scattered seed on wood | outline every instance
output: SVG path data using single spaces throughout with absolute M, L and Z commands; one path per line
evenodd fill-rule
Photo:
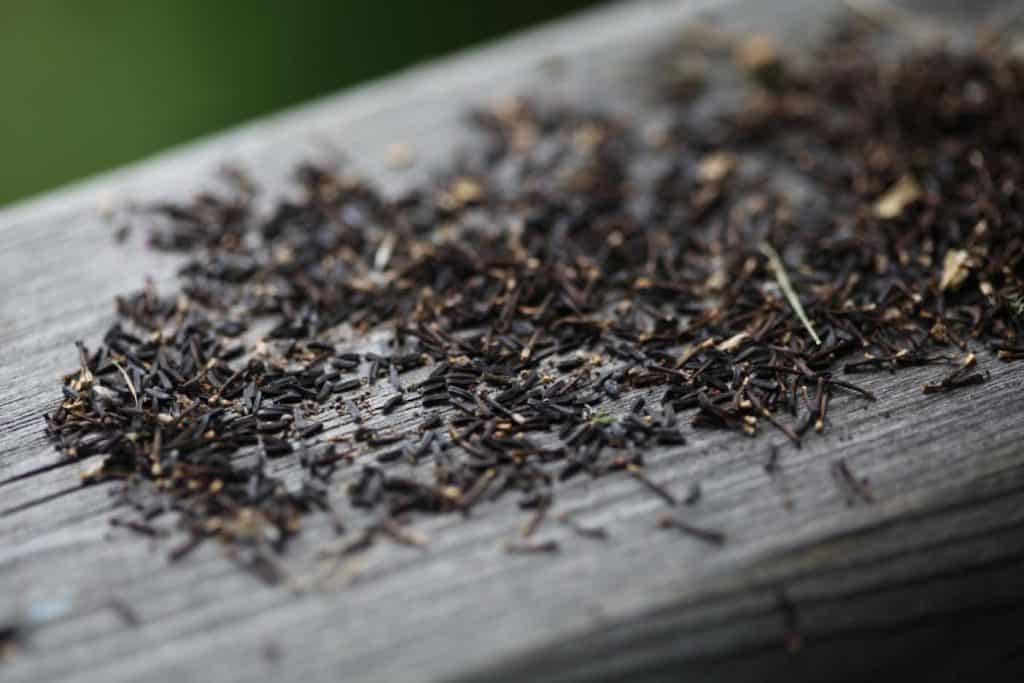
M 351 548 L 368 548 L 376 534 L 401 535 L 419 515 L 485 513 L 489 501 L 512 495 L 532 506 L 530 536 L 564 481 L 627 474 L 674 507 L 677 497 L 644 474 L 642 455 L 656 448 L 673 457 L 687 443 L 679 424 L 757 437 L 769 423 L 795 445 L 845 419 L 848 399 L 875 400 L 875 393 L 835 377 L 837 373 L 893 373 L 969 354 L 959 367 L 922 389 L 951 401 L 989 377 L 968 349 L 984 344 L 1007 363 L 1024 359 L 1024 237 L 1019 188 L 1024 187 L 1024 139 L 1019 133 L 1024 67 L 993 45 L 980 50 L 921 49 L 894 63 L 858 32 L 840 32 L 810 64 L 792 63 L 764 37 L 743 41 L 735 53 L 758 95 L 696 118 L 693 109 L 714 87 L 708 69 L 698 88 L 652 81 L 668 122 L 653 145 L 647 122 L 535 99 L 471 115 L 482 140 L 400 196 L 391 196 L 364 179 L 307 163 L 295 169 L 299 192 L 264 211 L 250 183 L 178 203 L 155 202 L 136 209 L 153 249 L 183 253 L 178 286 L 160 292 L 153 283 L 116 299 L 116 319 L 100 340 L 77 343 L 45 429 L 67 461 L 94 459 L 82 483 L 119 480 L 143 522 L 115 522 L 140 534 L 157 536 L 155 518 L 174 514 L 186 539 L 171 546 L 171 560 L 181 560 L 207 537 L 228 546 L 240 567 L 267 580 L 281 580 L 278 560 L 309 514 L 335 515 L 328 493 L 336 472 L 349 471 L 349 502 L 372 521 Z M 872 491 L 839 460 L 832 474 L 852 499 L 869 502 Z M 661 524 L 718 544 L 725 536 L 666 516 Z M 823 210 L 813 210 L 776 180 L 794 174 Z M 275 475 L 277 458 L 302 467 L 300 488 Z M 400 406 L 418 421 L 419 441 L 394 417 Z M 524 552 L 552 552 L 556 544 L 519 543 Z M 411 442 L 374 456 L 369 447 Z M 777 471 L 775 447 L 764 468 Z M 323 411 L 342 417 L 336 429 Z M 427 376 L 401 380 L 417 368 Z

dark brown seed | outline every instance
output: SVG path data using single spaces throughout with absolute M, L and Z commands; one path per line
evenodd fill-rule
M 344 398 L 343 402 L 350 417 L 355 423 L 362 423 L 362 415 L 354 401 L 348 398 Z
M 404 397 L 400 394 L 399 394 L 392 397 L 382 405 L 381 412 L 386 415 L 391 413 L 400 405 L 404 402 Z
M 658 523 L 659 527 L 675 529 L 683 533 L 700 539 L 716 545 L 721 545 L 725 543 L 726 538 L 723 533 L 694 526 L 672 515 L 664 515 L 659 518 Z
M 642 483 L 650 490 L 663 499 L 669 506 L 675 506 L 679 503 L 674 496 L 665 488 L 649 479 L 641 468 L 635 465 L 631 464 L 627 466 L 627 471 L 636 479 Z
M 513 554 L 547 554 L 559 552 L 559 545 L 556 541 L 548 540 L 549 541 L 531 542 L 524 541 L 508 542 L 505 545 L 506 552 Z

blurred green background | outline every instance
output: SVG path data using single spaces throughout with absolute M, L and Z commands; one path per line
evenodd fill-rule
M 0 0 L 0 205 L 92 173 L 124 163 L 209 132 L 497 35 L 592 4 L 586 0 L 519 0 L 512 2 L 457 0 L 417 0 L 316 2 L 309 0 Z

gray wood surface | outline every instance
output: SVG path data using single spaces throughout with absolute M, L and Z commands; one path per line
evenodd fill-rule
M 951 395 L 923 396 L 920 386 L 944 371 L 928 368 L 863 379 L 880 400 L 835 399 L 831 429 L 796 450 L 769 430 L 756 439 L 686 428 L 687 445 L 658 452 L 649 460 L 650 475 L 680 495 L 700 481 L 704 499 L 684 512 L 689 522 L 723 531 L 729 539 L 720 548 L 655 527 L 664 504 L 628 477 L 569 481 L 557 497 L 558 509 L 609 529 L 607 542 L 588 541 L 551 522 L 541 532 L 563 544 L 558 556 L 509 556 L 500 547 L 524 521 L 511 500 L 465 520 L 454 516 L 425 520 L 416 527 L 432 540 L 424 550 L 382 543 L 343 570 L 343 586 L 304 594 L 265 586 L 237 569 L 212 542 L 174 566 L 167 562 L 168 542 L 152 543 L 108 524 L 114 510 L 109 486 L 79 487 L 78 474 L 89 463 L 61 465 L 43 435 L 41 414 L 56 405 L 60 375 L 76 366 L 75 339 L 96 340 L 111 320 L 113 296 L 138 288 L 147 276 L 163 287 L 172 287 L 177 258 L 148 251 L 138 239 L 118 246 L 100 210 L 105 204 L 186 195 L 209 184 L 219 163 L 236 162 L 249 169 L 271 196 L 287 192 L 287 174 L 300 158 L 332 158 L 340 149 L 353 165 L 393 191 L 409 186 L 467 140 L 458 120 L 465 108 L 523 91 L 635 113 L 645 107 L 640 79 L 651 50 L 677 40 L 687 18 L 713 9 L 728 27 L 776 30 L 794 49 L 814 36 L 839 3 L 818 1 L 658 2 L 614 5 L 301 108 L 0 213 L 0 622 L 24 614 L 39 621 L 25 647 L 0 666 L 2 681 L 501 680 L 683 680 L 825 680 L 877 678 L 914 664 L 939 681 L 965 676 L 996 680 L 996 671 L 1024 670 L 1024 370 L 980 355 L 992 381 Z M 873 486 L 875 502 L 850 506 L 832 479 L 831 465 L 841 458 Z M 312 520 L 286 562 L 298 576 L 330 533 L 325 520 Z M 413 145 L 419 163 L 403 173 L 386 169 L 386 147 L 395 141 Z M 935 35 L 947 19 L 936 15 L 908 24 L 908 41 Z M 772 443 L 780 447 L 779 472 L 769 477 L 763 466 Z M 130 624 L 113 605 L 132 604 L 140 623 Z M 298 477 L 295 463 L 280 463 L 282 475 Z M 800 649 L 785 646 L 799 633 Z

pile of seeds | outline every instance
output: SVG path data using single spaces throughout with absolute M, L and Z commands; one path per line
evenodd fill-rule
M 273 561 L 310 511 L 334 516 L 338 533 L 352 535 L 341 552 L 365 549 L 379 532 L 412 544 L 421 540 L 406 524 L 418 514 L 464 513 L 511 495 L 539 521 L 565 480 L 623 472 L 676 502 L 643 474 L 644 452 L 659 446 L 686 452 L 680 424 L 752 434 L 775 428 L 796 446 L 827 425 L 830 399 L 874 400 L 856 384 L 857 374 L 928 364 L 948 365 L 926 392 L 946 392 L 986 380 L 973 355 L 985 346 L 1006 361 L 1024 357 L 1024 63 L 989 45 L 966 53 L 927 51 L 894 63 L 877 63 L 856 31 L 843 30 L 807 69 L 784 61 L 766 44 L 741 50 L 740 67 L 751 75 L 745 104 L 710 118 L 696 115 L 700 86 L 661 88 L 674 121 L 655 132 L 599 113 L 518 100 L 472 117 L 484 140 L 429 183 L 396 199 L 386 197 L 365 180 L 310 165 L 297 171 L 302 197 L 259 216 L 250 183 L 237 175 L 236 192 L 146 208 L 152 247 L 189 253 L 178 292 L 143 291 L 117 300 L 118 320 L 93 349 L 79 344 L 80 368 L 65 379 L 62 404 L 47 418 L 49 435 L 68 458 L 104 457 L 85 478 L 125 480 L 120 493 L 140 514 L 122 525 L 156 534 L 150 519 L 174 511 L 190 539 L 171 553 L 177 558 L 206 538 L 221 538 L 273 581 Z M 332 508 L 329 487 L 339 468 L 353 471 L 349 501 L 372 521 L 354 533 Z M 296 459 L 305 473 L 295 486 L 271 475 L 269 460 Z M 664 524 L 719 542 L 722 536 L 668 517 Z M 552 550 L 527 538 L 509 550 Z

